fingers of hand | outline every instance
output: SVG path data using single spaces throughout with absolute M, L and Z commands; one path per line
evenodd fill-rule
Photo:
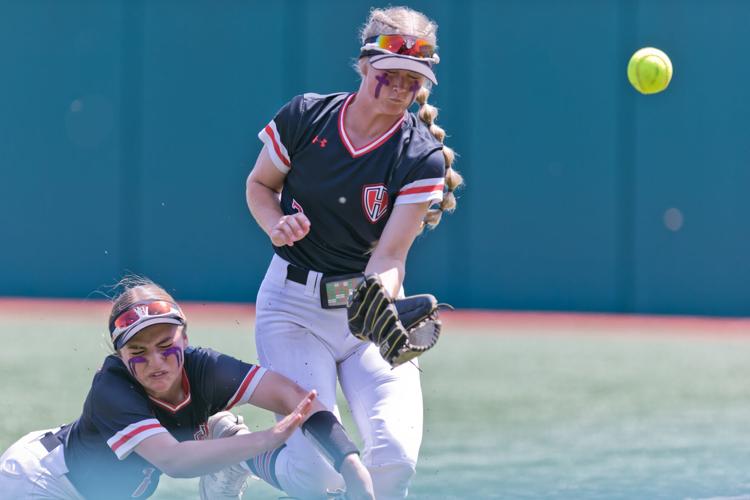
M 309 221 L 305 216 L 303 220 L 294 216 L 282 216 L 274 227 L 271 232 L 271 240 L 278 246 L 286 245 L 291 246 L 297 241 L 305 237 L 309 230 Z M 294 214 L 300 216 L 303 214 Z
M 275 431 L 283 435 L 288 436 L 297 428 L 303 423 L 304 417 L 302 414 L 295 410 L 295 411 L 286 416 L 276 424 Z
M 304 237 L 309 229 L 309 224 L 305 227 L 300 221 L 300 217 L 289 216 L 282 218 L 285 225 L 289 229 L 291 233 L 294 237 L 294 241 L 298 240 Z
M 283 222 L 279 222 L 272 230 L 271 234 L 271 238 L 274 243 L 278 246 L 288 245 L 292 247 L 294 242 L 296 240 L 290 227 Z
M 309 413 L 312 408 L 313 401 L 317 398 L 317 390 L 313 389 L 302 399 L 295 409 L 295 413 L 305 416 Z
M 305 232 L 309 231 L 310 226 L 310 222 L 306 215 L 298 212 L 290 216 L 290 217 L 295 219 L 296 221 Z
M 293 245 L 293 242 L 290 242 L 287 235 L 279 229 L 275 228 L 271 232 L 270 236 L 272 243 L 276 246 Z

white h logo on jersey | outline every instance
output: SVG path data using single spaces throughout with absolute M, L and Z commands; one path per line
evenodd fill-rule
M 363 208 L 367 216 L 371 223 L 377 222 L 388 210 L 388 192 L 383 184 L 363 186 L 362 193 Z

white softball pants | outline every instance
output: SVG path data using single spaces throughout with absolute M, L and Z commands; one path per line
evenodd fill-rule
M 309 272 L 306 286 L 286 279 L 287 262 L 275 254 L 258 293 L 256 305 L 256 346 L 261 365 L 284 375 L 308 390 L 317 389 L 321 403 L 339 416 L 336 400 L 336 385 L 339 381 L 364 445 L 362 459 L 372 476 L 377 499 L 404 498 L 415 469 L 422 436 L 423 417 L 422 398 L 419 374 L 416 364 L 407 363 L 393 369 L 383 360 L 374 344 L 357 340 L 348 330 L 345 309 L 323 309 L 320 304 L 319 291 L 320 272 Z M 343 479 L 298 430 L 288 441 L 276 462 L 276 476 L 287 494 L 301 498 L 325 498 L 325 493 L 344 487 Z
M 54 433 L 61 429 L 59 428 L 32 432 L 21 438 L 0 456 L 0 498 L 27 499 L 65 499 L 84 500 L 66 476 L 68 471 L 64 457 L 64 447 L 61 445 L 49 452 L 39 441 L 47 431 Z

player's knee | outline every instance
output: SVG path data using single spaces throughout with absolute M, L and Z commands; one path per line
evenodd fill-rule
M 407 496 L 409 485 L 415 473 L 415 465 L 408 462 L 395 463 L 375 466 L 369 468 L 373 481 L 375 497 L 380 500 L 402 499 Z

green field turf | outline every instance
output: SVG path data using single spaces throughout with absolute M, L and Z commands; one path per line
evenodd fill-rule
M 750 495 L 750 336 L 705 335 L 674 335 L 661 332 L 577 328 L 509 324 L 463 326 L 451 320 L 438 346 L 422 358 L 425 411 L 425 433 L 418 471 L 411 490 L 411 498 L 424 499 L 438 498 L 691 499 Z M 55 319 L 56 313 L 0 310 L 0 375 L 2 379 L 0 446 L 2 450 L 27 431 L 55 426 L 76 419 L 94 372 L 107 352 L 102 307 L 92 312 Z M 191 318 L 191 311 L 204 306 L 188 305 L 191 344 L 209 346 L 251 361 L 255 360 L 249 315 L 213 317 L 204 311 Z M 197 480 L 163 478 L 154 499 L 197 498 Z M 272 424 L 272 415 L 244 406 L 241 410 L 252 430 Z M 255 480 L 244 498 L 275 499 L 281 495 Z

